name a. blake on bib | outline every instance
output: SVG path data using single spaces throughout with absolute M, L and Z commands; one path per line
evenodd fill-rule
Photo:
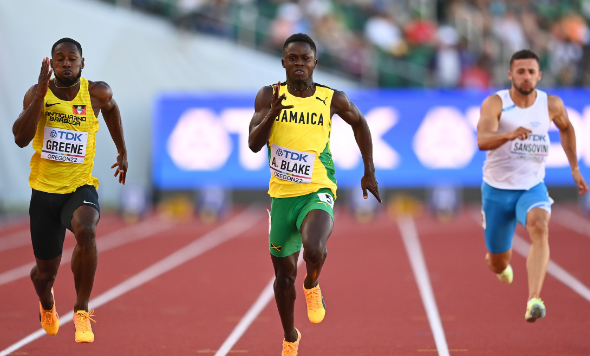
M 301 112 L 299 113 L 295 111 L 289 110 L 283 110 L 281 116 L 277 117 L 275 121 L 286 122 L 291 122 L 299 124 L 304 124 L 319 125 L 324 126 L 324 121 L 323 114 L 318 114 L 314 112 L 310 113 L 311 112 Z
M 269 162 L 272 175 L 279 179 L 295 183 L 311 183 L 316 154 L 299 151 L 283 147 L 273 144 L 271 148 L 271 153 Z

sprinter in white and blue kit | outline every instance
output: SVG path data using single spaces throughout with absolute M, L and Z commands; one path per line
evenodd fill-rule
M 588 188 L 579 170 L 576 152 L 576 139 L 574 129 L 570 122 L 562 100 L 535 88 L 542 75 L 537 55 L 529 50 L 522 50 L 512 55 L 508 76 L 512 83 L 511 89 L 499 91 L 486 99 L 482 105 L 477 137 L 479 149 L 487 151 L 487 158 L 483 167 L 482 206 L 483 229 L 488 252 L 486 256 L 487 264 L 502 282 L 509 284 L 513 281 L 513 270 L 509 263 L 512 255 L 512 241 L 517 221 L 527 228 L 531 241 L 527 264 L 529 293 L 525 320 L 531 322 L 545 316 L 546 309 L 540 295 L 549 260 L 548 229 L 552 202 L 544 183 L 545 163 L 549 153 L 550 143 L 548 132 L 552 121 L 560 131 L 561 144 L 568 158 L 573 178 L 580 195 L 585 194 Z

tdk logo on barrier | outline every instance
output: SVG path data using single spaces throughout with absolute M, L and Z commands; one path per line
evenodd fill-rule
M 529 135 L 529 139 L 533 141 L 541 141 L 546 142 L 546 135 L 542 135 L 533 134 Z
M 54 130 L 50 133 L 51 137 L 55 138 L 59 135 L 59 139 L 71 141 L 82 141 L 81 136 L 82 138 L 82 133 L 78 134 L 70 133 L 72 132 L 58 131 Z
M 307 159 L 308 155 L 298 154 L 298 153 L 285 150 L 286 158 L 289 159 L 299 161 L 303 161 L 307 163 L 306 157 Z M 280 155 L 277 150 L 277 153 L 280 157 Z M 289 156 L 290 154 L 290 158 Z

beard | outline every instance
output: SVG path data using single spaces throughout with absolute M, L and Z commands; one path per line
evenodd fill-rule
M 531 88 L 529 89 L 523 89 L 523 88 L 516 85 L 514 85 L 514 88 L 520 93 L 524 95 L 528 95 L 535 91 L 536 87 L 531 85 Z
M 56 78 L 64 85 L 62 86 L 71 86 L 75 84 L 81 77 L 82 73 L 82 69 L 80 69 L 79 74 L 75 77 L 70 78 L 72 79 L 66 79 L 58 78 L 56 74 Z

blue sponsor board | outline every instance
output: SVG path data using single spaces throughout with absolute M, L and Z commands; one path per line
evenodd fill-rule
M 478 150 L 476 140 L 476 129 L 481 102 L 491 93 L 478 91 L 396 90 L 365 90 L 347 92 L 350 98 L 365 116 L 371 129 L 374 146 L 374 159 L 380 187 L 416 187 L 444 184 L 480 186 L 485 153 Z M 250 151 L 247 144 L 248 126 L 253 113 L 255 92 L 220 92 L 216 93 L 165 93 L 156 98 L 153 122 L 153 182 L 157 189 L 190 189 L 210 185 L 224 186 L 242 189 L 263 189 L 267 187 L 270 176 L 267 147 L 256 153 Z M 357 186 L 363 174 L 363 164 L 351 128 L 338 117 L 334 117 L 332 124 L 331 147 L 339 187 Z M 548 90 L 549 94 L 559 95 L 564 101 L 571 121 L 576 129 L 579 161 L 582 174 L 590 178 L 590 91 L 579 89 Z M 551 145 L 545 182 L 550 185 L 573 185 L 567 159 L 560 145 L 559 133 L 554 126 L 549 134 Z

